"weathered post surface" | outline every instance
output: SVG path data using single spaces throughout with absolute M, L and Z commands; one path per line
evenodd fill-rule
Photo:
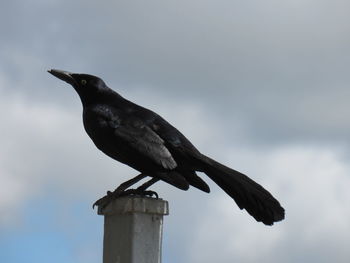
M 162 229 L 163 231 L 163 216 L 169 214 L 168 203 L 166 200 L 144 197 L 139 197 L 129 196 L 116 199 L 103 209 L 98 208 L 98 214 L 104 216 L 104 229 L 103 252 L 103 263 L 161 263 Z

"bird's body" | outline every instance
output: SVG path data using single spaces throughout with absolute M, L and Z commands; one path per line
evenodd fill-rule
M 108 101 L 99 101 L 96 97 L 96 103 L 84 106 L 83 113 L 83 121 L 85 130 L 96 146 L 100 150 L 112 158 L 130 166 L 144 174 L 151 176 L 159 176 L 174 185 L 182 189 L 189 187 L 185 180 L 181 180 L 178 185 L 168 175 L 169 172 L 180 171 L 184 174 L 190 173 L 193 174 L 196 169 L 193 161 L 190 156 L 200 152 L 175 128 L 157 114 L 149 110 L 135 104 L 123 98 L 118 94 L 110 91 Z
M 97 77 L 85 74 L 75 74 L 51 69 L 50 73 L 72 85 L 80 96 L 83 106 L 83 121 L 85 130 L 96 146 L 100 150 L 110 157 L 139 171 L 145 176 L 149 176 L 157 180 L 162 180 L 183 190 L 187 190 L 190 185 L 206 192 L 210 191 L 209 187 L 200 177 L 196 175 L 196 171 L 204 172 L 227 193 L 233 198 L 241 209 L 245 209 L 257 220 L 269 225 L 284 218 L 284 210 L 273 196 L 261 186 L 242 174 L 215 161 L 199 152 L 191 142 L 179 131 L 160 116 L 152 111 L 138 105 L 123 98 L 119 94 L 107 87 L 105 83 Z

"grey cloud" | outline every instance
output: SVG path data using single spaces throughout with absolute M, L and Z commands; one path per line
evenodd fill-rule
M 349 166 L 339 160 L 337 154 L 326 148 L 303 146 L 287 146 L 265 154 L 257 151 L 252 152 L 248 151 L 244 154 L 235 152 L 228 156 L 242 165 L 246 165 L 252 176 L 260 174 L 259 181 L 261 182 L 279 196 L 287 209 L 286 221 L 271 228 L 265 228 L 246 219 L 244 213 L 234 209 L 230 199 L 221 193 L 210 197 L 205 209 L 211 213 L 195 223 L 192 229 L 194 236 L 188 242 L 193 244 L 192 249 L 201 253 L 190 253 L 189 262 L 232 262 L 233 259 L 240 262 L 294 262 L 298 261 L 317 262 L 348 262 L 349 252 L 346 247 L 348 236 L 349 221 L 350 211 L 346 204 L 349 197 L 345 186 L 349 181 L 348 172 Z M 252 159 L 255 165 L 251 166 Z
M 320 1 L 316 5 L 314 1 L 276 3 L 275 1 L 246 3 L 220 1 L 214 2 L 179 1 L 175 2 L 149 1 L 119 2 L 109 1 L 100 4 L 90 1 L 69 3 L 65 1 L 38 2 L 39 9 L 30 9 L 26 4 L 13 2 L 2 13 L 2 30 L 7 37 L 1 46 L 2 71 L 13 80 L 12 86 L 41 99 L 71 102 L 55 86 L 61 85 L 43 75 L 48 66 L 75 71 L 92 73 L 103 77 L 112 87 L 125 94 L 142 86 L 150 93 L 181 101 L 193 101 L 207 105 L 214 118 L 223 117 L 221 123 L 230 133 L 236 124 L 243 127 L 252 140 L 283 143 L 289 140 L 336 140 L 345 141 L 349 128 L 346 113 L 350 110 L 346 100 L 350 74 L 348 68 L 349 44 L 349 19 L 347 14 L 348 4 L 342 1 Z M 226 118 L 232 115 L 241 122 L 227 123 Z
M 212 185 L 213 195 L 207 195 L 194 190 L 184 193 L 161 183 L 155 186 L 171 203 L 171 216 L 165 220 L 168 231 L 166 252 L 176 262 L 211 262 L 216 261 L 231 262 L 234 258 L 246 263 L 263 258 L 271 262 L 291 261 L 326 262 L 332 257 L 343 263 L 350 256 L 344 246 L 350 242 L 345 234 L 349 228 L 348 194 L 344 186 L 348 180 L 347 155 L 342 157 L 335 145 L 346 145 L 350 128 L 348 123 L 349 99 L 349 3 L 342 1 L 255 1 L 251 2 L 225 1 L 103 1 L 38 1 L 24 2 L 14 0 L 8 3 L 0 11 L 0 28 L 2 35 L 0 46 L 0 83 L 2 96 L 0 102 L 2 130 L 0 172 L 2 187 L 7 186 L 14 191 L 1 191 L 0 209 L 15 214 L 24 199 L 29 199 L 50 185 L 62 192 L 68 203 L 78 195 L 90 202 L 135 172 L 104 156 L 96 150 L 83 131 L 80 118 L 81 107 L 78 98 L 70 87 L 52 78 L 45 71 L 51 67 L 99 75 L 112 87 L 126 97 L 158 112 L 181 130 L 204 152 L 237 169 L 247 173 L 270 189 L 287 205 L 287 220 L 272 229 L 264 229 L 238 210 L 229 198 L 223 195 Z M 244 253 L 251 245 L 258 248 L 256 255 Z M 219 240 L 228 233 L 232 234 L 222 246 Z M 293 151 L 295 143 L 305 148 Z M 179 251 L 184 252 L 183 258 L 177 258 Z M 34 187 L 26 192 L 28 182 Z M 286 150 L 272 154 L 277 148 Z M 308 188 L 313 188 L 311 197 Z

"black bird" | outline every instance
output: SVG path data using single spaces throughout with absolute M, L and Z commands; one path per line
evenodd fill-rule
M 259 222 L 269 225 L 284 219 L 284 210 L 279 203 L 268 191 L 245 175 L 222 164 L 200 153 L 184 135 L 155 112 L 142 107 L 124 98 L 108 87 L 103 80 L 93 75 L 72 73 L 60 70 L 52 69 L 47 72 L 72 85 L 80 97 L 83 107 L 83 121 L 85 130 L 96 146 L 100 150 L 110 157 L 132 167 L 140 172 L 141 174 L 119 186 L 113 193 L 109 192 L 107 196 L 97 201 L 94 205 L 106 205 L 110 199 L 127 194 L 141 193 L 151 195 L 155 192 L 145 190 L 156 181 L 162 180 L 182 190 L 187 190 L 190 185 L 208 193 L 210 192 L 209 186 L 197 175 L 196 171 L 203 172 L 208 176 L 234 200 L 240 209 L 244 209 Z M 152 178 L 136 189 L 128 189 L 131 185 L 148 176 Z

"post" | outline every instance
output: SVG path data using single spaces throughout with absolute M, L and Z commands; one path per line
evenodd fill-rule
M 163 216 L 169 214 L 167 201 L 159 199 L 144 197 L 136 197 L 131 196 L 116 199 L 103 209 L 98 208 L 98 215 L 104 215 L 104 229 L 103 252 L 103 263 L 161 263 L 162 227 L 163 229 Z

